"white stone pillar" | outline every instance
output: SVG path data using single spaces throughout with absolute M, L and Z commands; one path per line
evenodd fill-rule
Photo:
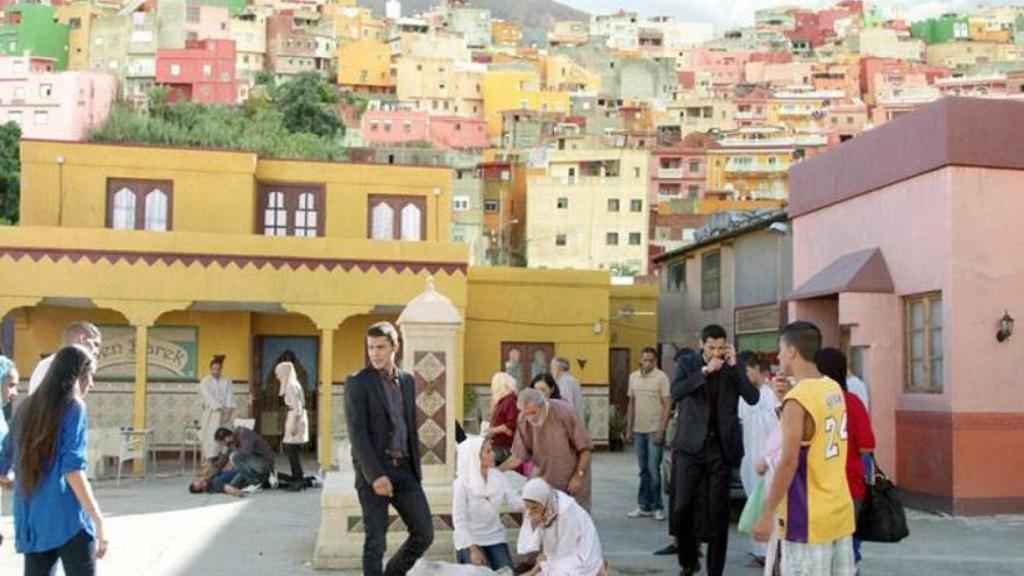
M 402 336 L 402 368 L 414 376 L 416 389 L 416 424 L 419 435 L 421 463 L 425 485 L 442 484 L 449 487 L 455 475 L 455 435 L 456 379 L 456 341 L 462 318 L 450 300 L 435 290 L 432 279 L 428 279 L 426 290 L 408 304 L 397 320 Z

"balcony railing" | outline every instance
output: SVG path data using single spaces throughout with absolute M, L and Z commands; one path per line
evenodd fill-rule
M 590 176 L 563 177 L 545 176 L 537 176 L 529 178 L 529 185 L 570 186 L 601 186 L 616 187 L 622 185 L 624 180 L 620 177 L 614 177 L 610 176 L 606 177 Z
M 725 165 L 725 172 L 743 173 L 780 173 L 788 171 L 788 167 L 778 164 L 770 164 L 766 162 L 759 162 L 745 163 L 728 161 Z
M 791 116 L 804 117 L 813 115 L 814 110 L 801 107 L 791 106 L 783 106 L 779 108 L 779 114 L 783 116 Z
M 657 171 L 658 178 L 667 179 L 680 179 L 683 177 L 684 171 L 682 167 L 659 167 Z

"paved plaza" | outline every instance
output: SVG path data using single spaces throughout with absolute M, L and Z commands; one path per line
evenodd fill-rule
M 189 495 L 185 477 L 123 481 L 119 491 L 110 480 L 93 484 L 108 519 L 110 556 L 101 563 L 102 576 L 166 576 L 197 575 L 234 576 L 306 576 L 316 574 L 357 574 L 353 572 L 320 572 L 312 569 L 311 560 L 319 518 L 319 490 L 295 494 L 279 491 L 263 492 L 238 501 L 221 495 Z M 1024 530 L 1024 517 L 957 518 L 911 513 L 911 538 L 898 545 L 867 545 L 863 576 L 935 576 L 949 574 L 1024 575 L 1024 551 L 1020 545 Z M 595 514 L 605 553 L 616 575 L 677 575 L 674 558 L 653 556 L 651 552 L 665 543 L 665 523 L 650 519 L 630 520 L 624 516 L 635 507 L 636 467 L 632 453 L 595 455 Z M 21 574 L 21 558 L 13 554 L 9 495 L 5 496 L 0 528 L 6 540 L 0 552 L 0 575 Z M 756 575 L 760 571 L 747 567 L 746 536 L 732 534 L 727 574 Z

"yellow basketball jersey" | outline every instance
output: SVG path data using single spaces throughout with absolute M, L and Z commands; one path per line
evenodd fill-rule
M 783 538 L 791 542 L 810 543 L 826 543 L 851 535 L 855 529 L 854 511 L 845 471 L 847 456 L 847 419 L 844 399 L 841 387 L 830 378 L 804 379 L 786 395 L 785 400 L 798 402 L 814 421 L 814 433 L 809 442 L 803 442 L 800 449 L 798 468 L 780 508 L 780 525 L 783 530 Z

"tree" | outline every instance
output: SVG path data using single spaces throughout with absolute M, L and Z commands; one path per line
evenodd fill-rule
M 19 217 L 20 179 L 20 155 L 19 142 L 21 135 L 20 126 L 13 122 L 9 122 L 0 126 L 0 224 L 17 224 Z
M 306 72 L 297 75 L 291 80 L 279 86 L 276 91 L 276 100 L 284 115 L 285 126 L 291 133 L 307 133 L 330 138 L 344 134 L 344 126 L 335 109 L 339 101 L 335 87 L 329 84 L 316 72 Z

